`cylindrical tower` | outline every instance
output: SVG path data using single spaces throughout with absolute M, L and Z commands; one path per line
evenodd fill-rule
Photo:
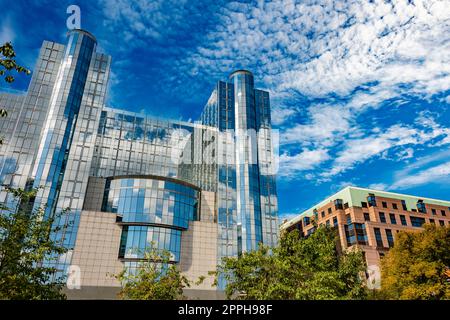
M 59 187 L 63 179 L 65 163 L 70 150 L 71 142 L 76 124 L 91 60 L 96 47 L 96 38 L 87 31 L 76 29 L 68 32 L 68 42 L 65 52 L 50 99 L 49 109 L 40 142 L 39 149 L 32 174 L 34 188 L 43 187 L 36 198 L 35 207 L 47 204 L 46 215 L 51 214 L 57 201 Z
M 77 126 L 82 101 L 88 100 L 84 96 L 85 88 L 91 63 L 95 54 L 96 40 L 94 36 L 85 30 L 73 30 L 68 33 L 68 43 L 65 49 L 64 56 L 60 64 L 49 102 L 49 107 L 41 135 L 37 155 L 30 178 L 34 188 L 42 187 L 38 191 L 34 204 L 34 209 L 45 208 L 45 217 L 51 217 L 70 205 L 70 212 L 59 215 L 54 224 L 63 228 L 51 236 L 61 241 L 70 250 L 74 245 L 78 218 L 81 213 L 82 202 L 65 197 L 63 201 L 59 201 L 62 186 L 66 176 L 74 173 L 73 166 L 68 170 L 72 143 Z M 61 256 L 55 261 L 45 261 L 45 263 L 55 264 L 58 272 L 54 279 L 65 273 L 65 269 L 71 261 L 71 256 L 70 252 Z M 81 187 L 81 182 L 76 184 Z M 77 175 L 81 175 L 79 171 Z
M 262 230 L 260 200 L 259 174 L 258 159 L 257 136 L 257 112 L 255 104 L 255 94 L 253 74 L 249 71 L 245 70 L 237 70 L 230 74 L 230 82 L 234 87 L 235 148 L 236 170 L 237 225 L 238 253 L 256 249 L 259 243 L 262 242 Z

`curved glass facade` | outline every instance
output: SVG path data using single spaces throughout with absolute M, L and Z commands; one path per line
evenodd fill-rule
M 155 248 L 167 250 L 171 253 L 171 261 L 176 262 L 180 261 L 181 237 L 182 230 L 188 229 L 189 221 L 198 220 L 198 207 L 200 191 L 195 188 L 184 183 L 161 177 L 117 177 L 107 179 L 102 207 L 102 211 L 116 213 L 119 217 L 118 221 L 122 226 L 122 232 L 118 257 L 127 260 L 143 259 L 146 248 L 153 244 Z
M 181 236 L 181 230 L 160 227 L 148 226 L 123 226 L 119 252 L 119 258 L 128 259 L 140 259 L 144 257 L 144 253 L 146 248 L 150 247 L 153 242 L 154 247 L 163 250 L 168 250 L 171 254 L 171 261 L 175 262 L 179 262 L 180 258 Z
M 166 225 L 183 229 L 187 229 L 189 221 L 197 219 L 199 191 L 190 186 L 172 181 L 148 178 L 134 178 L 125 178 L 107 179 L 102 209 L 103 211 L 116 213 L 122 217 L 122 223 L 140 223 L 160 225 Z

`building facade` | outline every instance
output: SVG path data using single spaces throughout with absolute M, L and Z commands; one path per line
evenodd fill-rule
M 176 263 L 187 277 L 193 280 L 214 270 L 221 257 L 234 256 L 257 247 L 259 243 L 276 245 L 278 232 L 277 213 L 278 209 L 271 132 L 269 93 L 254 88 L 253 74 L 245 70 L 234 71 L 226 82 L 218 82 L 198 122 L 194 123 L 156 118 L 105 106 L 105 100 L 111 62 L 110 56 L 96 52 L 97 41 L 93 35 L 84 30 L 71 30 L 66 45 L 44 41 L 27 92 L 19 94 L 0 93 L 0 106 L 8 111 L 8 117 L 0 119 L 0 130 L 5 142 L 0 147 L 0 202 L 12 207 L 14 201 L 3 187 L 39 188 L 33 208 L 45 206 L 46 217 L 58 214 L 59 218 L 55 223 L 65 227 L 53 236 L 68 248 L 68 253 L 46 262 L 58 269 L 57 277 L 70 273 L 69 279 L 76 288 L 81 283 L 81 289 L 68 290 L 68 297 L 85 298 L 114 298 L 120 284 L 112 276 L 125 268 L 135 270 L 142 258 L 142 251 L 152 243 L 171 252 L 171 262 Z M 202 284 L 191 289 L 190 295 L 207 298 L 217 296 L 218 289 L 214 287 L 210 276 Z
M 423 224 L 428 223 L 444 226 L 450 225 L 450 201 L 439 200 L 355 187 L 347 187 L 290 220 L 282 223 L 281 229 L 287 231 L 298 230 L 302 236 L 307 236 L 314 232 L 316 228 L 324 225 L 337 228 L 340 247 L 343 251 L 356 246 L 362 249 L 368 267 L 379 267 L 380 259 L 394 245 L 396 232 L 421 230 Z

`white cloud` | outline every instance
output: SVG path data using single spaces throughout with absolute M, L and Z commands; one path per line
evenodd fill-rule
M 290 117 L 296 113 L 296 110 L 292 108 L 288 108 L 272 107 L 271 110 L 271 120 L 273 125 L 279 125 L 283 123 L 289 119 Z
M 384 152 L 391 152 L 395 147 L 398 154 L 394 160 L 408 160 L 415 154 L 412 146 L 429 143 L 440 135 L 442 144 L 450 143 L 449 129 L 441 126 L 424 128 L 425 124 L 409 125 L 403 124 L 393 125 L 389 128 L 377 128 L 380 132 L 373 132 L 370 123 L 360 123 L 357 119 L 371 109 L 384 108 L 383 102 L 389 99 L 398 99 L 398 105 L 406 103 L 410 97 L 427 99 L 433 95 L 450 89 L 450 44 L 444 35 L 450 33 L 450 10 L 442 10 L 450 5 L 449 1 L 422 1 L 411 3 L 404 1 L 389 3 L 381 1 L 311 1 L 307 2 L 283 1 L 259 1 L 255 6 L 232 2 L 218 12 L 221 17 L 216 28 L 209 31 L 204 41 L 184 59 L 175 63 L 176 67 L 194 77 L 221 78 L 233 68 L 242 67 L 251 69 L 270 91 L 273 98 L 280 100 L 274 113 L 274 123 L 286 125 L 285 120 L 296 115 L 292 111 L 305 112 L 301 122 L 284 129 L 280 136 L 282 145 L 295 146 L 303 152 L 285 158 L 284 174 L 305 170 L 308 162 L 302 162 L 304 149 L 317 150 L 330 156 L 334 150 L 340 150 L 332 168 L 324 176 L 331 176 L 345 171 Z M 311 98 L 322 98 L 324 103 L 293 107 L 292 100 L 283 105 L 283 100 L 292 99 L 292 92 Z M 311 160 L 315 165 L 324 161 Z
M 368 187 L 368 188 L 376 190 L 384 191 L 388 190 L 388 185 L 383 183 L 373 183 L 375 184 L 370 184 Z
M 0 27 L 0 45 L 10 41 L 13 42 L 15 39 L 16 35 L 11 24 L 10 18 L 8 17 L 3 17 L 2 19 L 2 23 Z
M 330 158 L 326 150 L 322 149 L 318 149 L 314 150 L 304 149 L 302 152 L 292 156 L 285 154 L 280 155 L 280 169 L 278 173 L 279 176 L 289 178 L 294 178 L 293 174 L 297 173 L 298 174 L 302 171 L 311 170 Z
M 391 185 L 391 189 L 406 189 L 420 185 L 431 183 L 450 183 L 450 162 L 446 162 L 420 171 L 414 174 L 402 177 L 396 181 Z
M 445 35 L 449 33 L 450 1 L 398 1 L 394 2 L 354 0 L 346 1 L 259 1 L 254 4 L 232 2 L 218 6 L 212 12 L 204 13 L 213 23 L 199 34 L 192 34 L 194 47 L 178 45 L 170 46 L 171 36 L 180 32 L 191 34 L 188 27 L 201 13 L 197 7 L 192 8 L 176 1 L 136 1 L 132 5 L 123 0 L 112 3 L 100 0 L 104 5 L 107 26 L 113 31 L 125 27 L 120 35 L 127 46 L 157 45 L 160 40 L 168 40 L 169 44 L 164 50 L 177 50 L 181 54 L 167 64 L 178 76 L 169 70 L 162 75 L 161 82 L 177 91 L 188 83 L 188 91 L 193 91 L 199 79 L 221 79 L 235 68 L 251 68 L 257 81 L 270 91 L 272 99 L 278 102 L 271 112 L 274 125 L 283 125 L 280 137 L 282 148 L 301 150 L 297 153 L 286 153 L 281 156 L 281 176 L 288 177 L 302 173 L 304 178 L 313 179 L 316 175 L 308 171 L 331 163 L 332 167 L 319 174 L 323 178 L 329 178 L 353 168 L 363 162 L 378 156 L 395 161 L 409 161 L 414 156 L 415 148 L 424 144 L 431 146 L 442 146 L 450 143 L 450 129 L 438 123 L 432 115 L 422 114 L 413 125 L 394 121 L 385 128 L 364 120 L 365 113 L 377 108 L 385 108 L 379 114 L 387 113 L 392 106 L 386 106 L 382 103 L 389 99 L 397 101 L 397 106 L 408 103 L 409 99 L 428 99 L 435 94 L 450 90 L 450 43 Z M 297 95 L 308 98 L 295 104 Z M 320 103 L 307 101 L 321 98 Z M 301 119 L 297 124 L 287 120 Z
M 303 145 L 319 147 L 317 146 L 328 147 L 334 145 L 338 136 L 347 133 L 351 131 L 350 124 L 350 112 L 347 110 L 338 106 L 324 105 L 317 105 L 308 109 L 309 123 L 303 124 L 299 124 L 286 130 L 280 134 L 281 144 L 298 143 Z
M 349 139 L 345 141 L 343 149 L 339 153 L 333 163 L 331 170 L 323 173 L 322 176 L 326 178 L 333 176 L 353 168 L 356 165 L 392 149 L 404 146 L 412 146 L 425 144 L 442 135 L 446 137 L 450 136 L 450 128 L 443 128 L 437 124 L 431 116 L 424 118 L 423 112 L 416 121 L 421 127 L 413 127 L 397 124 L 364 138 L 358 139 Z M 411 147 L 400 150 L 394 159 L 406 159 L 411 158 L 414 151 Z
M 436 9 L 443 3 L 449 5 L 448 0 L 438 4 L 434 1 L 422 1 L 409 4 L 405 1 L 399 1 L 392 4 L 379 1 L 368 3 L 364 1 L 314 1 L 306 3 L 298 3 L 282 1 L 267 2 L 259 1 L 256 7 L 233 3 L 221 10 L 222 22 L 207 35 L 208 41 L 197 48 L 187 60 L 191 70 L 218 73 L 228 72 L 229 60 L 234 60 L 245 66 L 256 67 L 258 75 L 277 92 L 288 89 L 294 89 L 310 96 L 323 96 L 329 93 L 348 94 L 357 86 L 373 80 L 381 81 L 380 86 L 390 86 L 402 83 L 417 83 L 418 88 L 431 92 L 442 89 L 437 84 L 426 83 L 442 77 L 442 85 L 449 88 L 448 75 L 450 57 L 442 52 L 448 52 L 449 46 L 442 35 L 447 33 L 449 28 L 445 21 L 450 18 L 450 11 L 440 12 Z
M 395 171 L 392 175 L 392 183 L 374 183 L 368 186 L 369 188 L 383 190 L 400 190 L 431 183 L 439 183 L 450 184 L 450 177 L 448 173 L 448 168 L 450 157 L 450 150 L 443 150 L 430 155 L 418 158 L 414 161 L 404 166 L 401 170 Z
M 120 32 L 123 40 L 124 48 L 137 47 L 143 45 L 148 41 L 152 41 L 159 40 L 172 33 L 186 22 L 184 18 L 186 0 L 179 0 L 175 1 L 167 0 L 163 0 L 149 1 L 139 0 L 131 2 L 122 0 L 115 1 L 99 0 L 105 16 L 104 24 L 113 32 Z

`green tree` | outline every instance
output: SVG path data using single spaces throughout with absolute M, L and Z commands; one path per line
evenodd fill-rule
M 172 300 L 183 299 L 183 288 L 190 287 L 190 283 L 187 278 L 183 276 L 176 265 L 170 263 L 170 253 L 166 250 L 157 249 L 153 244 L 143 252 L 143 261 L 139 262 L 138 266 L 134 272 L 126 268 L 114 277 L 121 282 L 122 288 L 118 296 L 123 299 L 138 300 Z
M 257 250 L 244 253 L 239 257 L 224 257 L 216 272 L 216 285 L 220 278 L 226 279 L 225 292 L 228 298 L 245 299 L 299 299 L 303 300 L 312 299 L 364 299 L 367 295 L 367 290 L 365 286 L 365 279 L 362 275 L 365 270 L 365 265 L 362 252 L 357 249 L 340 253 L 336 231 L 328 227 L 320 227 L 313 234 L 306 238 L 300 238 L 297 231 L 282 234 L 278 246 L 270 248 L 261 244 Z
M 11 73 L 11 71 L 15 71 L 19 73 L 23 72 L 28 75 L 31 71 L 24 67 L 17 64 L 16 60 L 14 59 L 16 55 L 13 47 L 11 42 L 8 42 L 0 46 L 0 77 L 4 78 L 5 82 L 11 83 L 14 81 L 14 77 Z M 0 117 L 7 117 L 7 110 L 0 107 Z M 3 144 L 3 140 L 0 136 L 0 145 Z
M 30 74 L 30 70 L 29 70 L 22 66 L 18 65 L 15 59 L 16 55 L 13 47 L 11 42 L 7 42 L 0 46 L 0 76 L 3 77 L 6 82 L 11 83 L 15 80 L 13 74 L 12 76 L 11 71 L 15 71 L 21 73 Z
M 12 209 L 1 205 L 0 209 L 0 299 L 65 299 L 65 295 L 61 291 L 64 286 L 62 280 L 54 282 L 50 281 L 56 272 L 55 268 L 42 263 L 44 261 L 52 261 L 67 251 L 60 242 L 53 239 L 50 235 L 54 232 L 60 232 L 64 227 L 53 227 L 54 222 L 58 215 L 44 219 L 44 209 L 40 208 L 36 210 L 32 210 L 32 203 L 37 190 L 27 191 L 20 189 L 6 188 L 6 191 L 14 197 L 16 203 Z
M 431 299 L 435 300 L 442 299 L 450 299 L 450 278 L 448 273 L 450 265 L 450 226 L 443 227 L 426 224 L 423 231 L 415 232 L 400 232 L 396 235 L 396 239 L 394 247 L 390 249 L 381 262 L 381 294 L 383 298 L 390 299 L 405 299 L 409 300 L 422 299 Z

